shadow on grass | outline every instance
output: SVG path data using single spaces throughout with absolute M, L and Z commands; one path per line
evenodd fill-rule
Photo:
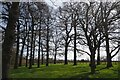
M 89 72 L 83 72 L 77 75 L 70 77 L 73 78 L 90 78 L 90 74 L 91 75 L 99 74 L 99 71 L 107 69 L 110 69 L 106 67 L 102 67 L 104 68 L 101 68 L 97 70 L 96 69 L 94 74 L 93 74 Z
M 107 70 L 105 69 L 109 69 L 104 66 L 105 65 L 101 65 L 97 67 L 96 68 L 96 73 L 92 75 L 90 72 L 90 67 L 89 69 L 88 65 L 72 65 L 74 66 L 68 65 L 50 65 L 49 67 L 45 67 L 45 64 L 44 66 L 40 66 L 40 68 L 35 67 L 37 66 L 32 67 L 32 69 L 28 69 L 28 66 L 27 68 L 25 67 L 19 67 L 19 68 L 15 70 L 10 70 L 13 72 L 11 72 L 13 77 L 25 77 L 23 76 L 30 78 L 28 77 L 37 78 L 45 78 L 43 77 L 47 78 L 51 77 L 49 78 L 57 78 L 57 79 L 54 80 L 59 80 L 58 78 L 62 78 L 61 80 L 65 80 L 63 79 L 66 78 L 69 80 L 75 80 L 73 79 L 77 80 L 81 80 L 81 78 L 85 79 L 90 78 L 95 78 L 93 77 L 97 78 L 96 77 L 98 78 L 102 76 L 106 77 L 106 75 L 103 75 L 105 74 L 103 73 L 108 73 L 109 70 Z M 114 72 L 116 72 L 116 67 L 115 69 L 113 69 L 111 67 L 110 71 L 113 70 L 115 70 Z M 108 74 L 107 75 L 108 76 L 112 77 Z M 101 71 L 101 70 L 105 70 L 105 71 Z M 51 79 L 53 80 L 55 79 Z
M 14 69 L 10 70 L 13 72 L 11 73 L 17 73 L 15 74 L 20 73 L 33 73 L 39 70 L 40 70 L 40 68 L 32 67 L 34 68 L 30 69 L 27 67 L 19 67 L 18 69 Z
M 110 69 L 106 67 L 105 67 L 103 68 L 102 68 L 98 70 L 95 71 L 105 70 L 103 69 Z
M 88 72 L 84 72 L 82 73 L 81 73 L 77 75 L 70 77 L 71 78 L 89 78 L 89 75 L 92 73 Z

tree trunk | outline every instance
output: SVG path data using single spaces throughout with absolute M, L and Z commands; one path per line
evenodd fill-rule
M 20 33 L 19 29 L 20 27 L 19 22 L 18 20 L 17 31 L 17 47 L 15 59 L 14 69 L 17 69 L 18 67 L 18 61 L 19 49 L 19 31 Z
M 47 49 L 46 62 L 46 66 L 50 65 L 49 64 L 49 26 L 47 26 Z
M 98 50 L 97 61 L 97 65 L 100 65 L 100 47 L 99 45 Z
M 22 66 L 22 61 L 24 49 L 25 44 L 26 36 L 25 36 L 22 43 L 22 47 L 20 56 L 19 65 L 20 66 Z
M 38 69 L 40 66 L 40 49 L 41 43 L 40 45 L 41 41 L 41 21 L 40 21 L 39 34 L 39 42 L 38 55 Z M 40 20 L 41 20 L 41 19 L 40 18 Z
M 41 45 L 42 54 L 41 57 L 42 55 L 41 64 L 43 65 L 44 56 L 43 55 L 43 51 L 42 42 Z
M 29 50 L 29 41 L 28 39 L 27 46 L 27 50 L 26 61 L 26 68 L 28 66 L 28 62 Z
M 32 58 L 33 46 L 33 39 L 34 29 L 34 25 L 33 16 L 32 19 L 32 24 L 31 28 L 32 26 L 31 33 L 31 45 L 30 54 L 29 65 L 29 69 L 33 68 L 32 67 Z
M 74 65 L 77 65 L 76 58 L 76 34 L 77 36 L 76 31 L 76 26 L 74 22 Z
M 107 34 L 105 38 L 106 40 L 106 47 L 107 59 L 107 68 L 112 67 L 111 55 L 109 51 L 109 39 Z
M 96 65 L 95 64 L 95 54 L 93 52 L 90 57 L 91 58 L 90 63 L 91 73 L 94 74 L 95 72 Z
M 34 61 L 35 53 L 35 36 L 34 38 L 34 43 L 32 44 L 34 44 L 33 48 L 33 52 L 32 61 L 32 65 L 34 65 Z M 37 34 L 33 35 L 36 36 L 36 35 Z
M 19 3 L 20 2 L 13 2 L 10 10 L 9 11 L 9 17 L 8 22 L 5 33 L 4 41 L 2 45 L 2 79 L 8 78 L 8 72 L 10 64 L 10 61 L 12 49 L 15 38 L 15 28 L 16 26 L 15 25 L 18 18 L 19 13 L 18 15 L 19 11 L 18 13 L 19 9 L 18 11 Z
M 27 42 L 27 49 L 26 62 L 26 68 L 28 66 L 28 62 L 29 50 L 29 41 L 30 43 L 29 36 L 29 27 L 28 30 L 27 37 L 28 35 Z
M 39 41 L 39 45 L 38 54 L 38 66 L 37 66 L 39 69 L 40 65 L 40 43 Z M 39 37 L 40 37 L 40 36 L 39 35 Z
M 65 62 L 64 63 L 65 65 L 68 64 L 67 57 L 68 46 L 67 48 L 68 44 L 66 42 L 65 49 Z
M 49 56 L 48 45 L 48 41 L 47 44 L 47 49 L 46 60 L 46 66 L 50 65 L 49 64 Z
M 55 46 L 55 51 L 54 60 L 54 64 L 56 64 L 56 58 L 57 52 L 57 48 Z

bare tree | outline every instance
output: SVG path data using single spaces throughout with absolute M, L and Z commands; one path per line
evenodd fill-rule
M 6 28 L 4 41 L 2 45 L 2 51 L 3 49 L 2 54 L 2 62 L 3 60 L 2 64 L 3 62 L 2 67 L 2 72 L 3 70 L 2 75 L 3 80 L 4 78 L 8 78 L 9 63 L 10 61 L 11 56 L 12 48 L 15 38 L 14 34 L 15 36 L 15 32 L 16 22 L 17 21 L 19 13 L 18 10 L 19 12 L 18 8 L 19 10 L 19 2 L 13 2 L 11 8 L 9 10 L 9 16 L 7 26 Z
M 18 20 L 17 29 L 17 47 L 15 60 L 14 69 L 17 69 L 18 65 L 18 61 L 19 49 L 19 42 L 20 38 L 19 40 L 20 35 L 19 37 L 20 29 L 19 31 L 20 27 L 19 21 Z
M 116 11 L 116 7 L 117 9 L 120 5 L 120 2 L 116 2 L 112 3 L 108 2 L 102 3 L 101 1 L 101 15 L 102 19 L 103 31 L 103 35 L 105 36 L 106 46 L 107 62 L 107 67 L 112 67 L 112 63 L 111 59 L 119 52 L 119 47 L 120 45 L 117 46 L 110 51 L 110 39 L 109 35 L 110 37 L 110 32 L 115 32 L 112 30 L 116 29 L 118 28 L 113 28 L 113 25 L 116 25 L 114 24 L 116 20 L 117 21 L 120 17 L 119 12 L 120 14 L 120 11 L 114 12 L 114 13 L 111 11 Z M 118 50 L 113 56 L 110 54 L 114 53 L 112 52 L 116 50 L 117 48 Z
M 62 37 L 63 35 L 63 39 L 65 43 L 64 42 L 65 48 L 65 53 L 64 51 L 65 56 L 65 60 L 64 64 L 68 64 L 67 57 L 68 52 L 67 54 L 68 50 L 69 44 L 71 40 L 73 35 L 70 34 L 72 30 L 72 26 L 70 24 L 70 20 L 71 14 L 70 16 L 69 11 L 66 10 L 69 10 L 67 5 L 63 5 L 65 6 L 63 8 L 59 8 L 60 16 L 59 15 L 60 23 L 63 23 L 59 25 L 61 25 L 61 28 L 60 28 L 63 33 Z

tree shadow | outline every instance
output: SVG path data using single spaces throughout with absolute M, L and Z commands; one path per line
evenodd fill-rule
M 69 78 L 89 78 L 89 75 L 92 73 L 88 72 L 83 72 L 79 74 L 71 77 Z
M 103 70 L 106 69 L 110 69 L 107 67 L 105 67 L 98 70 L 94 70 L 97 71 Z
M 15 74 L 20 73 L 33 73 L 39 70 L 41 70 L 41 68 L 32 67 L 30 70 L 29 67 L 18 67 L 17 69 L 13 69 L 9 70 L 9 74 L 12 70 L 12 73 L 17 73 Z
M 90 72 L 83 72 L 79 74 L 71 77 L 72 78 L 86 78 L 84 79 L 89 78 L 90 78 L 89 75 L 94 75 Z M 101 71 L 99 70 L 110 69 L 106 67 L 105 67 L 98 70 L 94 70 L 97 71 L 93 74 L 97 74 L 97 72 Z

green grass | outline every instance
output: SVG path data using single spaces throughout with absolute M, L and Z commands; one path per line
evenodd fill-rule
M 90 74 L 90 69 L 89 64 L 85 64 L 81 63 L 83 64 L 79 64 L 75 66 L 72 65 L 74 64 L 63 65 L 65 64 L 50 64 L 47 68 L 45 65 L 41 65 L 40 68 L 37 68 L 35 64 L 32 69 L 29 69 L 23 66 L 18 68 L 19 69 L 11 69 L 9 73 L 10 74 L 9 77 L 12 78 L 118 78 L 118 76 L 120 72 L 118 72 L 120 68 L 118 68 L 118 65 L 114 64 L 113 67 L 112 67 L 108 69 L 104 68 L 107 66 L 104 64 L 102 64 L 96 67 L 96 73 L 94 74 Z

